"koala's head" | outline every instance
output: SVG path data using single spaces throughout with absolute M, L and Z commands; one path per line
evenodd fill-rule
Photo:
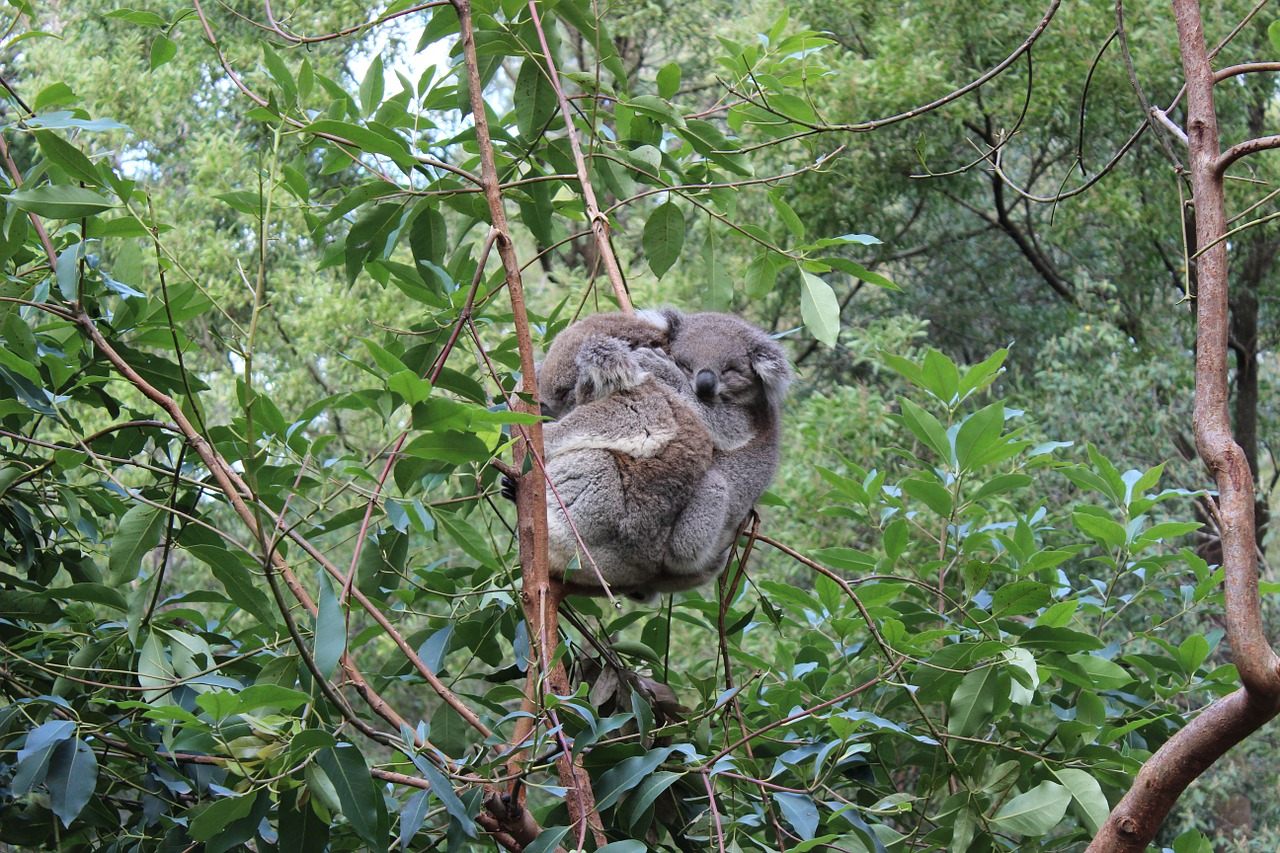
M 638 384 L 643 375 L 632 354 L 638 348 L 665 348 L 669 340 L 666 317 L 650 312 L 635 314 L 610 313 L 588 316 L 566 327 L 555 339 L 537 370 L 538 390 L 544 416 L 560 418 L 577 405 Z
M 752 410 L 762 418 L 776 417 L 787 392 L 792 375 L 792 369 L 781 346 L 762 330 L 733 315 L 709 312 L 683 315 L 673 309 L 663 311 L 672 337 L 668 350 L 672 359 L 686 374 L 699 401 L 711 408 L 726 406 Z

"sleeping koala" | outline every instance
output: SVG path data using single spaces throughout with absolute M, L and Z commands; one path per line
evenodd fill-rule
M 672 532 L 665 571 L 672 574 L 714 575 L 721 569 L 745 519 L 773 479 L 779 461 L 781 408 L 793 373 L 782 347 L 760 329 L 735 316 L 710 312 L 685 315 L 670 307 L 659 312 L 665 320 L 670 338 L 666 350 L 684 378 L 683 392 L 699 412 L 710 433 L 714 447 L 713 462 Z
M 667 341 L 667 321 L 660 315 L 599 314 L 583 319 L 561 332 L 538 369 L 539 394 L 546 414 L 559 419 L 544 426 L 545 470 L 549 481 L 547 495 L 551 575 L 561 578 L 578 550 L 578 538 L 587 547 L 580 566 L 565 583 L 571 592 L 602 595 L 601 575 L 612 591 L 642 600 L 658 593 L 690 588 L 710 579 L 719 569 L 671 561 L 673 535 L 713 462 L 712 434 L 687 398 L 687 380 L 659 350 Z

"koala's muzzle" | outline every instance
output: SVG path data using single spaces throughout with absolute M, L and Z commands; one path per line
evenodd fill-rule
M 694 390 L 698 397 L 704 401 L 712 399 L 716 394 L 718 387 L 718 377 L 713 371 L 705 369 L 696 374 L 694 385 Z

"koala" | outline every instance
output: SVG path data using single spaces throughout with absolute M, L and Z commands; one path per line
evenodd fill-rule
M 722 567 L 745 519 L 774 477 L 779 460 L 781 410 L 793 372 L 781 346 L 760 329 L 733 315 L 709 312 L 686 315 L 670 307 L 657 312 L 666 322 L 669 339 L 666 349 L 684 381 L 683 394 L 691 401 L 709 431 L 714 448 L 712 464 L 672 530 L 664 571 L 674 576 L 715 574 Z
M 570 592 L 604 595 L 592 561 L 611 590 L 637 599 L 693 587 L 711 578 L 701 564 L 671 560 L 673 533 L 700 489 L 713 461 L 714 446 L 710 430 L 691 402 L 687 379 L 660 350 L 668 341 L 667 321 L 662 315 L 601 314 L 588 317 L 566 328 L 556 339 L 538 369 L 538 386 L 544 414 L 558 419 L 544 426 L 545 470 L 549 481 L 547 493 L 550 567 L 552 575 L 563 579 L 567 567 L 578 551 L 578 538 L 587 547 L 580 566 L 565 582 Z

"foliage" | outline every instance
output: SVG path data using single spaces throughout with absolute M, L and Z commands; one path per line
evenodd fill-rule
M 300 6 L 283 24 L 185 4 L 43 19 L 47 31 L 83 25 L 125 51 L 127 72 L 157 83 L 195 134 L 131 134 L 109 107 L 134 110 L 101 69 L 73 87 L 21 62 L 43 31 L 21 29 L 4 48 L 17 65 L 2 133 L 5 180 L 0 303 L 0 842 L 30 849 L 465 849 L 815 849 L 1069 849 L 1093 833 L 1144 757 L 1171 736 L 1201 697 L 1230 690 L 1235 672 L 1213 660 L 1218 574 L 1176 542 L 1196 527 L 1159 514 L 1189 493 L 1159 487 L 1163 466 L 1122 470 L 1092 444 L 1070 462 L 1065 442 L 1032 440 L 1019 412 L 991 390 L 1009 353 L 1003 349 L 967 368 L 919 342 L 921 324 L 907 317 L 878 333 L 895 352 L 858 361 L 879 388 L 816 377 L 798 404 L 797 430 L 820 480 L 778 487 L 795 508 L 822 507 L 811 537 L 790 520 L 751 543 L 714 593 L 684 595 L 657 609 L 575 600 L 561 648 L 578 678 L 568 693 L 551 693 L 537 628 L 524 614 L 510 511 L 498 505 L 494 459 L 523 442 L 536 418 L 520 411 L 521 338 L 533 325 L 548 338 L 596 291 L 597 227 L 604 220 L 642 289 L 675 272 L 716 306 L 747 297 L 804 326 L 803 346 L 854 340 L 840 325 L 835 284 L 895 285 L 854 258 L 879 241 L 860 231 L 821 233 L 787 201 L 788 182 L 827 165 L 826 153 L 792 138 L 818 119 L 813 92 L 836 42 L 780 18 L 758 37 L 722 37 L 712 58 L 730 91 L 717 113 L 693 107 L 678 63 L 637 74 L 590 3 L 397 3 Z M 357 79 L 343 75 L 340 46 L 412 15 L 423 22 L 416 54 L 434 46 L 451 57 L 411 75 L 376 55 Z M 568 754 L 588 773 L 601 833 L 571 823 L 573 796 L 557 759 Z M 531 318 L 494 250 L 544 265 Z M 498 192 L 514 223 L 505 233 L 483 191 Z M 524 804 L 537 826 L 521 838 L 510 803 Z M 462 29 L 468 7 L 474 16 L 476 58 Z M 484 89 L 472 112 L 469 71 Z

